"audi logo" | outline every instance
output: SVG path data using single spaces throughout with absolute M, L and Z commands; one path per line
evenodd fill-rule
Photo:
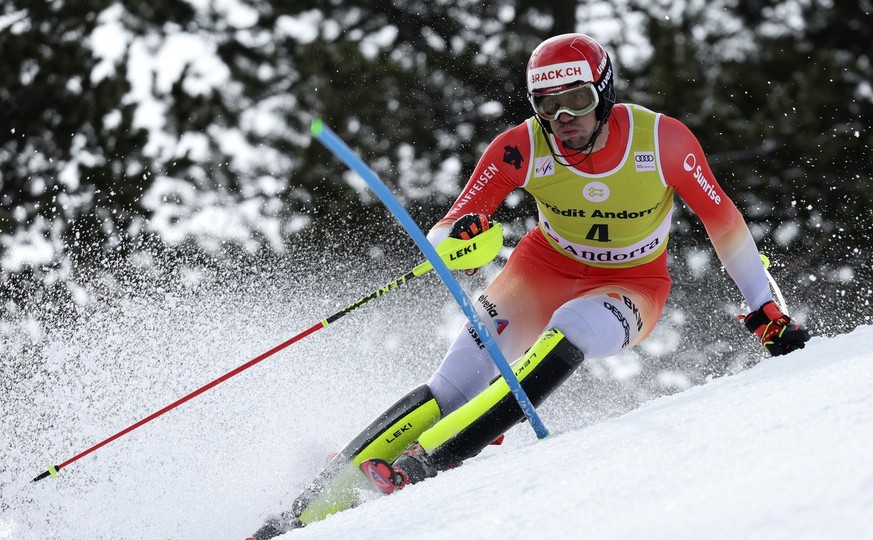
M 650 154 L 644 154 L 640 155 L 636 155 L 634 159 L 637 163 L 641 163 L 654 162 L 654 156 Z

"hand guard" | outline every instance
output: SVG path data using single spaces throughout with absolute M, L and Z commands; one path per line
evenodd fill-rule
M 774 301 L 769 301 L 758 310 L 750 313 L 743 318 L 746 327 L 760 338 L 762 344 L 772 356 L 776 356 L 789 353 L 796 349 L 802 349 L 810 338 L 810 334 L 808 330 L 798 323 L 792 323 L 790 318 L 781 312 Z
M 451 229 L 449 233 L 449 237 L 455 238 L 463 240 L 468 240 L 477 235 L 491 228 L 492 222 L 488 216 L 481 214 L 470 213 L 460 217 L 453 222 Z

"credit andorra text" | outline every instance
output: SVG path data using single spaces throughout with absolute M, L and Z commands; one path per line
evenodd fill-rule
M 624 210 L 616 212 L 605 211 L 598 209 L 593 210 L 589 215 L 585 210 L 579 209 L 564 209 L 542 201 L 543 205 L 553 213 L 566 217 L 594 218 L 605 219 L 636 219 L 650 215 L 658 209 L 660 203 L 650 208 L 639 211 L 630 211 Z
M 652 253 L 661 245 L 660 239 L 656 238 L 654 240 L 640 247 L 627 251 L 618 250 L 592 251 L 587 250 L 578 245 L 562 245 L 562 249 L 566 252 L 581 260 L 602 263 L 621 263 L 637 259 Z

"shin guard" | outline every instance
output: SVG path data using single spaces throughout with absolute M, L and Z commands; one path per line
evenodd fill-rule
M 366 489 L 370 487 L 359 470 L 359 466 L 365 459 L 378 458 L 391 462 L 404 452 L 420 435 L 439 420 L 441 413 L 436 401 L 427 385 L 421 385 L 410 392 L 378 417 L 340 452 L 294 501 L 289 517 L 297 520 L 300 526 L 323 519 L 328 515 L 360 504 L 356 491 L 362 487 Z
M 524 418 L 524 414 L 503 378 L 498 376 L 487 388 L 464 405 L 441 420 L 419 438 L 419 442 L 434 466 L 441 470 L 459 465 L 464 460 L 474 456 L 502 434 Z M 528 351 L 513 366 L 513 370 L 532 403 L 537 406 L 556 388 L 562 384 L 583 361 L 584 354 L 568 341 L 558 329 L 551 329 L 546 331 Z

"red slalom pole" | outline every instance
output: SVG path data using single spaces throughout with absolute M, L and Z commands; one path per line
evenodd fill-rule
M 58 465 L 49 466 L 48 470 L 35 477 L 32 482 L 40 480 L 49 476 L 57 476 L 58 471 L 115 440 L 203 393 L 269 357 L 305 337 L 326 326 L 325 321 L 321 321 L 303 332 L 267 351 L 229 372 L 201 387 L 117 433 Z

